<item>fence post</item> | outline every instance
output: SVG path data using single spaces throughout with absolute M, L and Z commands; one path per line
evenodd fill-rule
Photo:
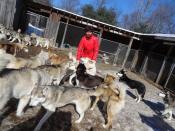
M 164 88 L 166 88 L 170 78 L 175 67 L 175 63 L 173 63 L 171 67 L 171 69 L 169 73 L 168 77 L 164 86 Z
M 162 75 L 163 71 L 165 67 L 165 62 L 166 64 L 167 59 L 173 48 L 171 47 L 173 46 L 171 46 L 168 51 L 167 55 L 164 57 L 164 61 L 163 61 L 160 71 L 156 80 L 157 85 L 158 83 L 159 82 Z
M 57 37 L 60 25 L 60 20 L 59 20 L 56 31 L 54 38 L 55 47 L 56 46 L 58 47 L 58 44 L 57 46 L 56 43 Z
M 120 52 L 120 45 L 119 43 L 118 48 L 114 56 L 113 65 L 115 66 L 118 59 L 118 56 Z
M 101 44 L 103 31 L 103 28 L 100 29 L 99 42 L 99 47 Z
M 61 44 L 60 46 L 63 47 L 64 42 L 66 34 L 69 21 L 69 19 L 67 19 L 67 20 L 64 32 Z
M 125 57 L 124 62 L 123 60 L 122 68 L 124 68 L 124 66 L 129 55 L 133 41 L 133 38 L 131 38 L 129 44 Z
M 136 49 L 135 53 L 133 61 L 132 60 L 131 70 L 135 68 L 136 64 L 137 64 L 139 51 L 137 50 Z
M 161 67 L 160 71 L 156 80 L 157 85 L 158 83 L 159 82 L 162 75 L 163 71 L 165 67 L 166 59 L 167 61 L 167 56 L 165 56 L 164 60 Z
M 146 66 L 147 68 L 148 59 L 149 53 L 145 58 L 143 64 L 143 65 L 140 72 L 141 72 L 141 74 L 145 76 Z

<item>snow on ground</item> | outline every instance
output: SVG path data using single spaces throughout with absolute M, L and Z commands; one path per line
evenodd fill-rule
M 164 108 L 164 105 L 161 97 L 158 96 L 158 93 L 161 92 L 160 90 L 147 82 L 136 75 L 132 73 L 128 73 L 129 77 L 136 79 L 143 82 L 146 86 L 147 92 L 146 90 L 145 100 L 140 102 L 141 103 L 136 103 L 134 99 L 135 97 L 135 92 L 129 88 L 127 91 L 125 108 L 118 114 L 113 122 L 113 127 L 110 131 L 175 131 L 175 120 L 174 118 L 170 121 L 162 119 L 160 115 Z M 104 116 L 101 112 L 97 106 L 93 111 L 88 110 L 86 113 L 84 118 L 80 124 L 74 124 L 74 122 L 78 117 L 77 113 L 74 111 L 74 107 L 72 105 L 68 105 L 68 106 L 58 109 L 56 113 L 54 113 L 44 125 L 41 131 L 108 131 L 107 129 L 103 129 L 102 124 L 104 121 Z M 15 117 L 16 101 L 12 101 L 9 105 L 13 108 L 4 115 L 1 116 L 1 122 L 0 131 L 32 131 L 40 119 L 44 115 L 45 110 L 39 107 L 31 108 L 27 108 L 26 112 L 22 118 Z M 109 72 L 110 71 L 115 72 L 120 69 L 115 67 L 102 66 L 97 67 L 105 72 Z M 102 107 L 102 103 L 101 102 L 98 107 Z

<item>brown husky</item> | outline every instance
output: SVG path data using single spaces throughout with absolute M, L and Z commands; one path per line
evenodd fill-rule
M 91 106 L 91 110 L 93 110 L 95 106 L 101 97 L 102 97 L 102 100 L 106 102 L 107 110 L 107 123 L 102 125 L 104 128 L 108 128 L 112 127 L 112 121 L 115 115 L 120 112 L 123 107 L 124 107 L 125 99 L 125 93 L 126 95 L 125 89 L 124 87 L 120 87 L 117 85 L 117 81 L 115 77 L 113 75 L 109 75 L 109 73 L 104 80 L 104 83 L 99 86 L 96 90 L 94 95 L 96 96 L 96 99 L 92 107 Z

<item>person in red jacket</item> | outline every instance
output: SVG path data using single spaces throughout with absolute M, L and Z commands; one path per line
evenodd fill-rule
M 95 62 L 96 62 L 99 50 L 99 42 L 97 37 L 93 34 L 93 30 L 92 27 L 88 27 L 90 26 L 86 27 L 86 34 L 82 37 L 80 42 L 79 43 L 77 51 L 77 53 L 76 57 L 77 61 L 80 61 L 80 58 L 88 58 L 94 61 Z

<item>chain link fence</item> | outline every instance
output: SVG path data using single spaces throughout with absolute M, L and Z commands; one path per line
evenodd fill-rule
M 34 33 L 40 36 L 44 36 L 45 32 L 48 19 L 47 17 L 33 13 L 34 12 L 27 12 L 27 24 L 26 33 L 29 34 Z
M 170 70 L 170 76 L 168 78 L 167 82 L 165 86 L 165 88 L 173 92 L 174 94 L 175 92 L 175 85 L 174 87 L 175 83 L 175 64 L 173 64 L 172 69 L 172 73 Z
M 142 72 L 144 76 L 153 81 L 154 82 L 156 82 L 157 77 L 160 71 L 164 58 L 165 57 L 158 54 L 151 52 L 147 57 L 147 61 L 145 61 L 145 64 L 143 68 L 143 72 Z

